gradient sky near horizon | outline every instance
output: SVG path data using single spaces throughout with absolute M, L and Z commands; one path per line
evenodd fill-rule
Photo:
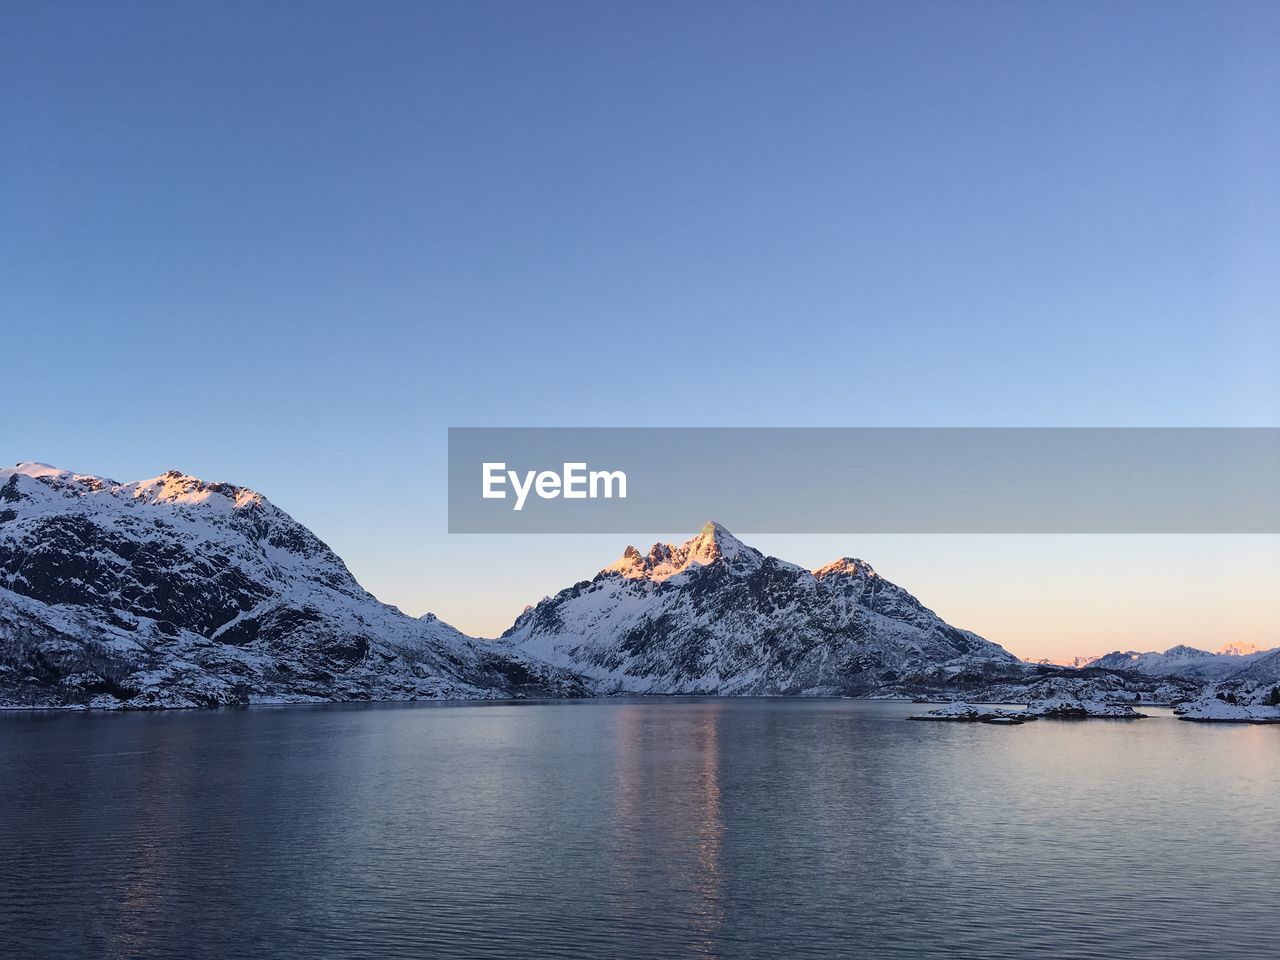
M 618 537 L 448 536 L 445 515 L 445 428 L 458 425 L 1267 425 L 1280 422 L 1280 5 L 1268 2 L 681 2 L 0 2 L 0 454 L 128 480 L 177 469 L 257 488 L 328 541 L 372 592 L 414 614 L 431 609 L 469 633 L 499 633 L 525 605 L 610 563 L 626 545 Z M 1031 657 L 1234 641 L 1280 644 L 1280 537 L 757 537 L 757 547 L 812 567 L 844 554 L 863 556 L 949 619 Z M 637 531 L 639 544 L 693 531 Z

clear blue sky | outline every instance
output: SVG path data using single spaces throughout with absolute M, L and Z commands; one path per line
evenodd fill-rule
M 1280 396 L 1280 5 L 1269 2 L 608 3 L 0 2 L 0 304 L 4 373 L 0 454 L 131 480 L 171 468 L 257 487 L 328 540 L 376 594 L 415 613 L 432 608 L 465 629 L 496 633 L 527 601 L 592 572 L 622 550 L 615 538 L 464 538 L 445 535 L 444 436 L 447 425 L 1277 425 Z M 1130 603 L 1156 646 L 1187 622 L 1160 597 L 1187 593 L 1163 557 L 1208 554 L 1224 585 L 1280 573 L 1275 539 L 1084 543 L 1078 540 L 771 538 L 760 543 L 808 564 L 859 552 L 948 615 L 1023 652 L 1051 649 L 1031 620 L 1014 630 L 989 587 L 992 577 L 1039 583 L 1089 560 L 1146 584 Z M 1253 632 L 1277 634 L 1277 602 L 1231 596 L 1249 606 Z M 1061 646 L 1102 647 L 1086 621 Z M 986 572 L 956 581 L 959 557 Z

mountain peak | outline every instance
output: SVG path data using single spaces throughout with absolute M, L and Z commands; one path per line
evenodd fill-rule
M 706 566 L 721 561 L 736 565 L 746 564 L 754 567 L 760 563 L 762 556 L 759 552 L 743 543 L 718 522 L 710 521 L 693 537 L 680 545 L 658 542 L 653 544 L 646 556 L 629 544 L 620 559 L 600 572 L 619 574 L 625 578 L 661 582 L 696 566 Z
M 720 558 L 732 559 L 754 551 L 738 539 L 721 524 L 713 520 L 705 524 L 697 535 L 682 545 L 682 549 L 688 551 L 688 561 L 693 562 L 708 563 Z
M 38 461 L 25 461 L 8 468 L 0 468 L 0 483 L 15 483 L 19 477 L 37 481 L 43 488 L 61 491 L 71 490 L 78 493 L 97 490 L 115 485 L 115 481 L 87 474 L 80 474 Z
M 111 500 L 166 507 L 172 505 L 186 506 L 205 505 L 220 512 L 261 506 L 267 503 L 263 496 L 250 488 L 219 482 L 210 482 L 174 469 L 152 478 L 128 483 L 90 474 L 80 474 L 35 461 L 27 461 L 8 468 L 0 468 L 0 484 L 18 482 L 17 478 L 36 481 L 28 490 L 39 496 L 65 497 L 90 498 L 101 507 Z
M 872 577 L 879 576 L 869 563 L 861 559 L 845 556 L 814 571 L 814 575 L 819 579 L 831 576 L 846 576 L 855 577 L 859 576 Z
M 168 503 L 187 505 L 208 503 L 212 497 L 224 497 L 230 507 L 240 508 L 263 503 L 265 499 L 254 490 L 226 483 L 209 482 L 175 469 L 170 469 L 160 476 L 132 484 L 134 497 L 159 504 Z
M 68 472 L 61 469 L 45 463 L 33 461 L 25 461 L 17 464 L 5 472 L 13 474 L 18 474 L 34 478 L 40 477 L 61 475 Z
M 1218 649 L 1217 653 L 1221 655 L 1234 656 L 1246 656 L 1264 651 L 1266 648 L 1253 643 L 1240 641 L 1233 641 L 1225 644 Z

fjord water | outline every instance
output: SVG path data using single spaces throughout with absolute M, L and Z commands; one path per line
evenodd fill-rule
M 1036 722 L 1019 727 L 903 722 L 912 705 L 834 700 L 717 700 L 713 699 L 478 705 L 364 705 L 145 714 L 0 714 L 0 941 L 12 957 L 780 957 L 1212 957 L 1273 955 L 1280 940 L 1277 857 L 1280 852 L 1280 728 L 1184 724 L 1165 711 L 1145 721 Z

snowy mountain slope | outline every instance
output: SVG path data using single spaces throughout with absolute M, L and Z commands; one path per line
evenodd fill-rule
M 1004 649 L 972 633 L 952 627 L 901 588 L 881 578 L 864 562 L 847 557 L 813 572 L 765 555 L 741 542 L 719 524 L 708 523 L 698 535 L 681 545 L 655 544 L 646 555 L 629 546 L 620 559 L 595 575 L 526 610 L 500 640 L 515 650 L 594 678 L 600 689 L 647 693 L 793 694 L 870 694 L 927 674 L 935 683 L 960 674 L 978 678 L 1016 676 L 1029 669 Z
M 577 680 L 491 643 L 470 639 L 433 617 L 414 619 L 368 594 L 324 542 L 256 492 L 228 484 L 208 483 L 174 471 L 150 480 L 124 484 L 28 462 L 0 472 L 0 702 L 37 705 L 87 703 L 97 706 L 182 706 L 255 701 L 451 698 L 582 692 Z

